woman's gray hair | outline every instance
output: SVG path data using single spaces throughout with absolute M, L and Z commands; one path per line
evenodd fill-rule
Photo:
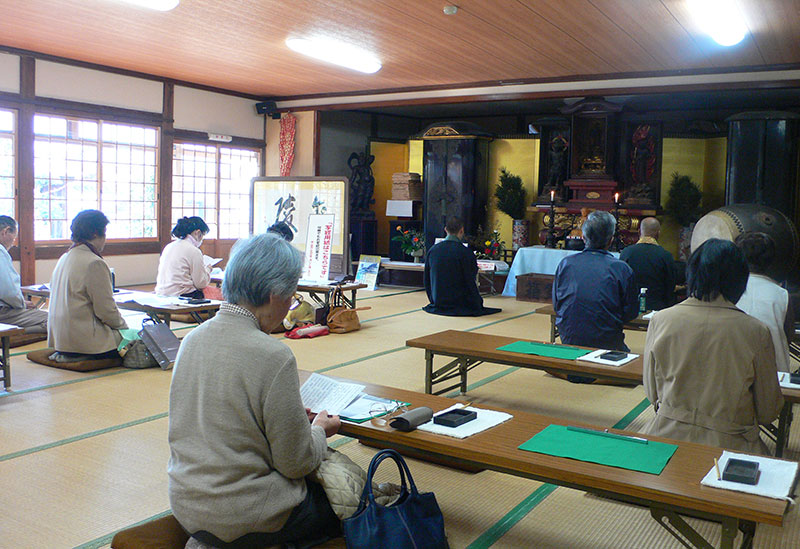
M 616 226 L 616 220 L 611 213 L 603 211 L 593 211 L 588 216 L 582 226 L 582 230 L 586 248 L 601 249 L 605 249 L 615 232 Z
M 269 302 L 271 293 L 283 297 L 288 297 L 296 291 L 297 283 L 302 271 L 302 254 L 279 235 L 272 233 L 266 233 L 239 240 L 232 249 L 231 256 L 226 268 L 222 289 L 223 295 L 228 302 L 235 304 L 247 304 L 258 307 Z

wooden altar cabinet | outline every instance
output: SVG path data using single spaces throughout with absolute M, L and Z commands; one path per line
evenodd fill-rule
M 608 208 L 599 208 L 614 214 L 618 212 L 619 220 L 619 231 L 622 242 L 625 246 L 635 244 L 639 238 L 639 228 L 641 220 L 646 217 L 654 217 L 659 213 L 654 209 L 636 209 L 621 207 L 617 211 L 610 204 Z M 568 202 L 565 206 L 558 206 L 554 207 L 555 217 L 554 225 L 557 241 L 556 248 L 563 248 L 564 237 L 575 229 L 580 230 L 583 220 L 580 207 L 571 207 Z M 540 220 L 539 243 L 546 244 L 547 229 L 550 219 L 550 210 L 549 206 L 528 206 L 527 211 L 534 213 Z

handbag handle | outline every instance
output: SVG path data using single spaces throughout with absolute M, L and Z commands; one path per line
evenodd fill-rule
M 366 499 L 371 504 L 375 504 L 374 495 L 372 489 L 372 485 L 373 477 L 380 463 L 386 459 L 392 460 L 396 463 L 401 479 L 401 489 L 403 493 L 407 491 L 406 479 L 408 479 L 408 484 L 412 494 L 417 495 L 418 491 L 409 469 L 404 459 L 396 450 L 390 449 L 384 449 L 374 456 L 368 467 L 366 484 L 360 501 L 359 508 L 366 505 Z
M 341 285 L 337 284 L 331 291 L 331 295 L 329 301 L 332 307 L 339 307 L 344 306 L 343 301 L 344 303 L 342 292 Z
M 372 308 L 370 307 L 361 307 L 353 309 L 341 308 L 340 310 L 336 311 L 332 314 L 328 320 L 329 322 L 336 319 L 339 316 L 343 313 L 351 311 L 357 311 L 368 310 Z

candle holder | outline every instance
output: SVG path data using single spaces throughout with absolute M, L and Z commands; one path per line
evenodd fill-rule
M 620 204 L 618 199 L 615 195 L 614 214 L 615 220 L 616 222 L 614 235 L 611 247 L 612 251 L 618 252 L 623 248 L 620 236 L 619 227 L 619 214 Z
M 556 244 L 555 227 L 555 210 L 553 201 L 551 200 L 549 212 L 548 228 L 546 242 L 546 248 L 555 248 Z

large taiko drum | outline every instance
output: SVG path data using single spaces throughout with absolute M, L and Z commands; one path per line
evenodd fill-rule
M 795 267 L 800 253 L 800 241 L 797 230 L 791 220 L 783 213 L 773 208 L 757 204 L 735 204 L 719 208 L 705 215 L 696 223 L 691 240 L 692 252 L 709 238 L 719 238 L 733 241 L 740 234 L 747 232 L 762 232 L 768 234 L 774 241 L 776 248 L 775 260 L 767 274 L 777 280 L 784 280 Z

